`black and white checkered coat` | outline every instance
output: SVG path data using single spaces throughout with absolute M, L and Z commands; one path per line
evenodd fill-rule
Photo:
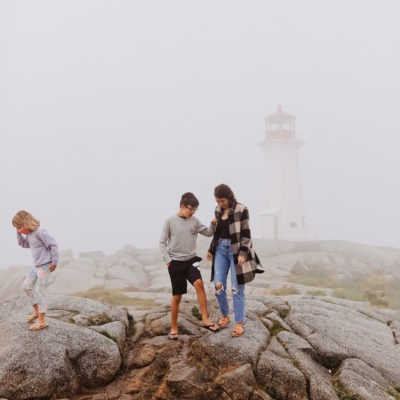
M 252 243 L 249 222 L 249 213 L 247 207 L 237 202 L 233 207 L 229 209 L 228 216 L 230 237 L 238 284 L 241 285 L 251 282 L 255 278 L 255 274 L 264 272 L 257 255 L 252 247 Z M 210 246 L 209 251 L 213 256 L 211 280 L 212 282 L 214 279 L 214 264 L 215 254 L 218 243 L 218 239 L 215 233 Z M 218 222 L 221 220 L 223 209 L 218 205 L 215 210 L 215 216 Z M 246 261 L 240 266 L 238 262 L 238 256 L 244 256 Z

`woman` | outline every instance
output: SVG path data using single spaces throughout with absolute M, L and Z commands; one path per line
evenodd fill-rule
M 230 314 L 226 291 L 227 275 L 231 270 L 231 286 L 233 297 L 233 302 L 236 325 L 232 333 L 232 337 L 239 337 L 244 333 L 245 313 L 245 284 L 252 281 L 257 273 L 264 273 L 257 256 L 253 249 L 249 224 L 249 215 L 247 207 L 237 202 L 231 189 L 224 183 L 215 188 L 214 195 L 218 205 L 215 210 L 215 214 L 217 221 L 217 227 L 206 258 L 212 262 L 212 271 L 211 280 L 214 284 L 222 316 L 219 322 L 220 328 L 226 328 L 230 320 Z

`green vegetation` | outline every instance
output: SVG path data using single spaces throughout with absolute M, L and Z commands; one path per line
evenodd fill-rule
M 293 359 L 292 362 L 295 368 L 298 368 L 296 369 L 301 370 L 299 361 L 295 359 Z
M 91 315 L 87 318 L 90 325 L 93 326 L 98 326 L 106 324 L 112 322 L 112 321 L 104 311 L 103 313 L 95 315 Z
M 272 320 L 273 324 L 274 325 L 270 328 L 267 326 L 266 325 L 267 329 L 269 329 L 271 336 L 275 336 L 281 331 L 286 330 L 279 322 Z
M 396 387 L 393 389 L 395 390 L 389 389 L 386 391 L 389 395 L 393 396 L 396 400 L 400 400 L 400 388 Z
M 386 391 L 389 395 L 393 396 L 396 400 L 400 400 L 400 387 L 394 387 L 393 389 L 389 389 Z
M 272 290 L 271 293 L 272 295 L 279 296 L 283 296 L 287 295 L 298 294 L 300 293 L 296 288 L 294 285 L 288 286 L 286 285 L 282 287 L 281 288 Z
M 341 285 L 334 276 L 330 275 L 319 275 L 314 272 L 308 271 L 301 275 L 294 275 L 290 276 L 288 280 L 291 282 L 300 284 L 308 286 L 328 288 L 333 288 L 333 289 L 337 288 Z
M 202 317 L 197 306 L 193 306 L 193 307 L 191 311 L 193 316 L 199 320 L 201 321 L 202 319 Z
M 292 275 L 289 279 L 290 282 L 317 287 L 331 288 L 335 290 L 332 292 L 333 297 L 356 301 L 366 301 L 377 307 L 387 307 L 395 309 L 400 309 L 400 277 L 393 277 L 387 280 L 383 274 L 370 272 L 365 274 L 358 274 L 352 278 L 347 276 L 339 280 L 334 274 L 327 275 L 324 271 L 319 274 L 315 271 L 308 271 L 301 275 Z
M 346 357 L 337 354 L 333 354 L 328 356 L 323 356 L 321 359 L 321 365 L 323 365 L 326 369 L 330 370 L 332 374 L 336 372 L 342 362 L 345 358 Z
M 356 395 L 349 392 L 339 383 L 337 382 L 333 384 L 333 387 L 340 400 L 357 400 L 358 398 Z
M 128 297 L 123 293 L 130 290 L 130 288 L 120 289 L 108 289 L 98 286 L 100 287 L 95 287 L 86 292 L 75 293 L 75 297 L 76 296 L 87 298 L 99 301 L 107 304 L 113 306 L 135 306 L 142 309 L 148 309 L 152 308 L 158 304 L 152 299 L 147 299 Z
M 99 333 L 112 340 L 117 343 L 118 339 L 118 338 L 112 335 L 105 331 L 100 331 Z
M 272 399 L 276 400 L 280 400 L 282 399 L 280 395 L 277 392 L 275 388 L 271 387 L 267 387 L 265 391 Z
M 167 362 L 163 360 L 159 362 L 157 366 L 157 370 L 154 372 L 154 376 L 156 380 L 160 382 L 166 374 L 168 372 L 169 366 Z
M 307 291 L 307 294 L 314 296 L 326 296 L 326 292 L 321 290 L 309 290 L 311 291 Z
M 132 316 L 129 313 L 127 314 L 128 318 L 128 324 L 129 322 L 128 331 L 128 336 L 134 336 L 136 332 L 136 322 Z

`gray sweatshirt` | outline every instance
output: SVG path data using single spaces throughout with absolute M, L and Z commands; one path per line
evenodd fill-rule
M 197 218 L 193 216 L 189 219 L 184 218 L 177 215 L 173 215 L 165 221 L 160 238 L 159 247 L 163 261 L 167 264 L 171 262 L 171 260 L 186 261 L 196 256 L 196 241 L 198 233 L 209 237 L 213 235 L 216 225 L 212 224 L 208 227 L 200 222 Z
M 35 267 L 39 267 L 50 262 L 53 265 L 57 265 L 58 259 L 59 257 L 58 246 L 54 238 L 45 230 L 39 227 L 34 231 L 26 235 L 26 237 L 19 233 L 17 235 L 18 242 L 20 246 L 26 248 L 30 248 L 32 253 L 33 260 L 33 264 Z

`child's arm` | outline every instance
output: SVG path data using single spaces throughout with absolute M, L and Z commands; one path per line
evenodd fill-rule
M 17 237 L 18 243 L 21 247 L 26 248 L 30 248 L 29 242 L 27 238 L 22 235 L 21 233 L 17 233 Z
M 46 230 L 42 229 L 38 232 L 40 238 L 44 244 L 46 248 L 49 248 L 51 252 L 51 265 L 56 266 L 58 262 L 59 256 L 58 246 L 56 241 L 55 240 Z
M 165 262 L 165 264 L 169 265 L 171 261 L 171 258 L 168 252 L 167 245 L 169 240 L 170 234 L 170 227 L 169 220 L 167 220 L 164 224 L 161 234 L 159 243 L 159 247 L 163 261 Z
M 216 228 L 216 221 L 214 218 L 211 222 L 209 227 L 206 227 L 208 226 L 202 224 L 198 219 L 197 222 L 197 232 L 205 236 L 209 237 L 213 236 L 214 233 Z

